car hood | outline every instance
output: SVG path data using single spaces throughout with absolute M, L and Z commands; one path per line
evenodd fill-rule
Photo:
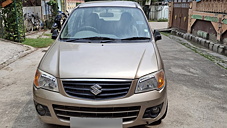
M 56 42 L 48 51 L 43 58 L 41 62 L 39 67 L 40 69 L 57 77 L 62 78 L 68 79 L 75 78 L 116 78 L 131 79 L 138 78 L 142 76 L 158 70 L 158 67 L 156 55 L 153 44 L 151 43 L 103 43 L 105 44 L 97 43 L 78 43 L 60 42 Z

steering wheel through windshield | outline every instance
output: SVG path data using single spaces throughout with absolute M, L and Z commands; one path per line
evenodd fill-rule
M 95 28 L 91 26 L 84 26 L 80 28 L 79 31 L 82 31 L 87 30 L 92 31 L 98 33 L 98 30 Z

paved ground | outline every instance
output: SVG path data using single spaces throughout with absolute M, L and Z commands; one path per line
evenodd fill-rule
M 163 36 L 165 38 L 161 41 L 158 44 L 163 59 L 165 64 L 165 69 L 167 74 L 168 84 L 169 108 L 169 112 L 167 117 L 159 127 L 168 128 L 184 127 L 185 128 L 210 128 L 215 127 L 222 128 L 227 127 L 227 105 L 226 101 L 227 91 L 227 71 L 205 58 L 199 55 L 170 39 Z
M 0 59 L 0 69 L 15 61 L 20 58 L 36 50 L 35 48 L 21 44 L 21 43 L 9 41 L 2 39 L 0 39 L 0 54 L 1 52 Z M 50 34 L 50 31 L 44 31 L 36 32 L 34 31 L 33 33 L 29 33 L 26 37 L 27 38 L 39 38 L 37 37 L 44 38 L 50 38 L 47 36 L 44 35 L 46 34 Z
M 161 128 L 197 128 L 199 127 L 204 128 L 211 127 L 226 128 L 227 126 L 227 105 L 226 101 L 227 93 L 227 71 L 221 68 L 212 62 L 194 52 L 173 40 L 167 37 L 163 36 L 163 40 L 157 42 L 160 51 L 165 64 L 165 68 L 168 81 L 168 90 L 169 108 L 167 116 L 160 125 L 154 126 L 150 126 L 148 127 Z M 32 94 L 32 83 L 36 68 L 43 54 L 45 49 L 40 49 L 14 62 L 0 70 L 0 116 L 1 114 L 0 123 L 1 128 L 52 128 L 59 127 L 61 126 L 48 125 L 41 122 L 38 119 L 33 105 Z
M 149 24 L 152 29 L 156 29 L 161 30 L 168 28 L 168 22 L 149 22 Z
M 35 49 L 32 48 L 27 46 L 22 45 L 19 43 L 8 41 L 1 39 L 0 40 L 0 49 L 1 53 L 0 58 L 0 69 L 5 66 L 13 62 L 19 58 L 26 55 Z

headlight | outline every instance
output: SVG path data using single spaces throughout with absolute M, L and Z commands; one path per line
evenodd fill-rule
M 53 76 L 49 74 L 39 70 L 37 70 L 35 76 L 34 80 L 34 84 L 37 88 L 41 88 L 53 91 L 57 91 L 58 93 L 59 89 L 58 91 L 57 79 Z
M 164 87 L 165 83 L 165 75 L 163 70 L 160 70 L 160 71 L 144 76 L 139 79 L 137 85 L 135 93 L 138 93 L 147 91 L 158 90 L 158 91 L 162 89 Z

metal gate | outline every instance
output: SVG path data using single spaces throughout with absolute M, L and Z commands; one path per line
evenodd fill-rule
M 178 29 L 186 32 L 188 27 L 188 15 L 190 6 L 190 2 L 193 0 L 174 0 L 173 7 L 173 15 L 172 22 L 173 28 L 177 28 Z

